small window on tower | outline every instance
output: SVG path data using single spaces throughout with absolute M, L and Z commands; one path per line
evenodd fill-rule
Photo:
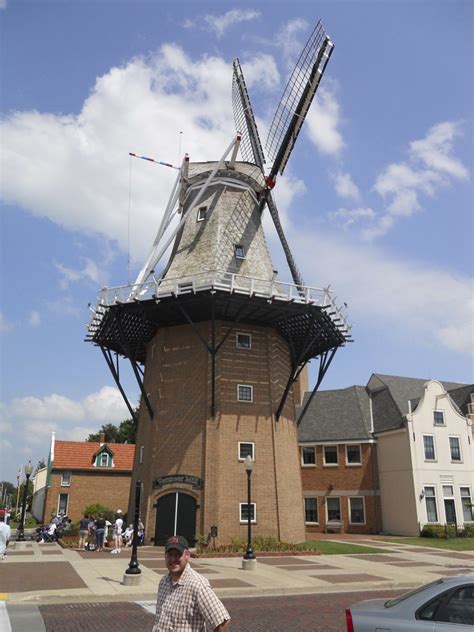
M 251 349 L 251 334 L 243 333 L 237 333 L 236 338 L 236 344 L 237 348 L 244 349 Z
M 245 247 L 242 245 L 235 245 L 234 249 L 235 255 L 236 258 L 241 259 L 245 259 Z
M 250 385 L 245 385 L 239 384 L 237 388 L 237 397 L 238 401 L 247 402 L 253 402 L 253 387 Z
M 198 208 L 197 216 L 197 220 L 198 222 L 203 221 L 205 221 L 207 216 L 207 207 L 205 206 Z

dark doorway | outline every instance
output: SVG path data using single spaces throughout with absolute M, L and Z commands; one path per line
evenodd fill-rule
M 448 524 L 453 523 L 455 524 L 457 522 L 456 519 L 455 504 L 454 499 L 445 499 L 444 501 L 445 505 L 446 521 Z
M 164 546 L 166 539 L 174 535 L 181 535 L 185 537 L 191 546 L 195 546 L 196 506 L 196 500 L 188 494 L 180 492 L 174 492 L 160 497 L 156 506 L 156 522 L 154 544 Z

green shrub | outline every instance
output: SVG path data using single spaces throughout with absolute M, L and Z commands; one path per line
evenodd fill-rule
M 254 551 L 276 552 L 302 550 L 305 548 L 300 545 L 279 540 L 272 536 L 257 536 L 252 539 L 252 547 Z M 233 538 L 228 545 L 219 545 L 213 550 L 220 553 L 234 553 L 245 552 L 247 548 L 247 541 L 241 538 Z M 202 546 L 198 538 L 197 544 L 198 552 L 202 552 L 208 550 L 207 546 Z
M 448 538 L 465 537 L 470 537 L 466 531 L 466 528 L 462 529 L 458 529 L 456 524 L 451 524 L 446 525 L 438 524 L 430 524 L 428 525 L 424 525 L 420 533 L 420 537 L 435 538 L 444 539 Z
M 92 504 L 87 506 L 84 510 L 84 515 L 87 516 L 97 517 L 98 514 L 103 514 L 104 519 L 108 520 L 113 523 L 115 519 L 115 512 L 112 510 L 98 503 Z
M 464 527 L 464 533 L 465 537 L 474 537 L 474 524 L 465 524 Z

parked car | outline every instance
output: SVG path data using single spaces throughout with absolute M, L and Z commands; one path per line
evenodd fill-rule
M 443 578 L 420 587 L 394 599 L 375 599 L 362 601 L 357 603 L 346 610 L 347 632 L 455 632 L 471 630 L 474 623 L 474 572 L 451 577 Z

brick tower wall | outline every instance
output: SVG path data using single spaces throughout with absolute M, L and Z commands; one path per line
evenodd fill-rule
M 238 459 L 238 441 L 255 443 L 255 461 L 252 476 L 252 501 L 256 503 L 257 522 L 253 527 L 253 534 L 268 535 L 291 541 L 302 541 L 305 536 L 301 478 L 295 420 L 295 407 L 291 391 L 279 422 L 275 422 L 273 414 L 277 407 L 289 376 L 289 356 L 286 344 L 271 328 L 241 325 L 231 333 L 217 355 L 216 368 L 216 416 L 211 418 L 211 357 L 191 326 L 185 325 L 160 330 L 149 345 L 144 383 L 155 413 L 152 421 L 143 405 L 140 410 L 134 481 L 138 478 L 144 482 L 144 497 L 141 510 L 149 538 L 155 532 L 156 500 L 162 494 L 182 490 L 194 496 L 198 502 L 196 533 L 208 535 L 211 525 L 218 525 L 218 545 L 237 537 L 246 539 L 246 523 L 240 523 L 239 504 L 247 501 L 247 478 L 243 462 Z M 158 489 L 151 488 L 153 479 L 172 474 L 188 474 L 204 479 L 202 490 L 192 489 L 189 485 L 171 484 Z M 237 384 L 253 385 L 253 402 L 237 402 Z M 236 348 L 236 332 L 252 334 L 252 349 Z M 210 322 L 196 325 L 204 340 L 210 340 Z M 231 323 L 216 323 L 216 341 L 223 337 Z M 139 463 L 140 445 L 144 445 L 143 463 Z

